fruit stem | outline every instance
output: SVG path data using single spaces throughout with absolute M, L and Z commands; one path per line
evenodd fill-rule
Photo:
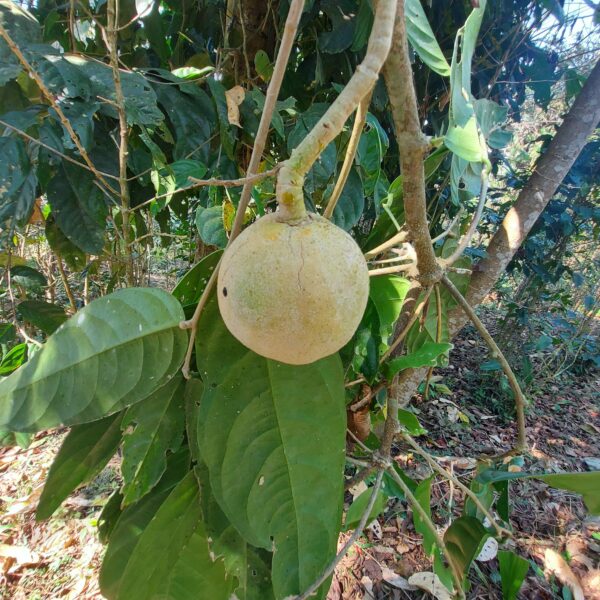
M 373 88 L 391 47 L 397 0 L 379 0 L 377 7 L 365 57 L 346 86 L 314 127 L 292 152 L 289 160 L 284 163 L 279 174 L 276 193 L 279 206 L 279 221 L 292 222 L 303 221 L 307 213 L 304 205 L 303 186 L 305 177 L 324 149 L 339 135 L 348 119 L 356 109 L 362 100 Z

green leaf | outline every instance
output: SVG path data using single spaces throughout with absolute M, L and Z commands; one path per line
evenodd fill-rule
M 174 69 L 170 72 L 174 75 L 179 78 L 187 80 L 193 80 L 204 77 L 208 75 L 214 71 L 214 67 L 210 66 L 199 68 L 188 66 Z
M 405 500 L 405 495 L 402 489 L 391 476 L 390 474 L 386 472 L 383 477 L 382 490 L 391 498 L 396 498 L 401 500 Z M 398 475 L 413 493 L 418 488 L 418 483 L 408 476 L 401 468 L 394 464 L 394 469 Z
M 254 63 L 256 72 L 265 82 L 269 81 L 273 73 L 273 65 L 270 60 L 268 55 L 264 50 L 260 49 L 256 54 L 254 59 Z
M 47 477 L 37 509 L 36 516 L 37 520 L 43 520 L 49 518 L 66 498 L 80 485 L 90 481 L 101 471 L 116 452 L 122 438 L 121 429 L 122 414 L 118 413 L 100 420 L 73 427 L 63 442 L 60 449 L 53 462 Z
M 31 267 L 24 265 L 19 265 L 11 267 L 11 276 L 13 283 L 20 285 L 27 289 L 34 289 L 47 286 L 47 279 L 41 272 Z
M 22 48 L 30 44 L 34 44 L 40 40 L 41 30 L 39 23 L 32 15 L 18 4 L 10 0 L 0 0 L 0 23 L 8 32 L 17 45 Z M 21 72 L 22 68 L 16 57 L 3 39 L 0 39 L 0 85 L 3 85 L 10 80 L 14 78 Z
M 48 243 L 53 251 L 59 259 L 63 259 L 72 271 L 80 271 L 86 266 L 86 257 L 84 252 L 73 243 L 69 239 L 61 230 L 55 222 L 52 216 L 46 222 L 45 233 Z
M 477 479 L 483 483 L 507 481 L 517 479 L 528 478 L 537 479 L 545 482 L 551 486 L 572 491 L 581 495 L 590 513 L 595 514 L 600 514 L 600 495 L 597 493 L 600 488 L 600 471 L 550 474 L 534 474 L 519 472 L 496 471 L 491 468 L 477 475 Z
M 68 318 L 64 311 L 61 307 L 54 304 L 43 301 L 33 300 L 27 300 L 17 304 L 17 310 L 25 321 L 27 321 L 45 333 L 50 335 L 64 323 Z
M 448 130 L 445 137 L 445 144 L 453 153 L 469 162 L 482 162 L 487 155 L 484 151 L 480 139 L 476 117 L 472 116 L 463 126 L 459 125 L 451 125 Z
M 184 417 L 183 393 L 185 385 L 183 377 L 178 375 L 146 399 L 127 409 L 121 426 L 124 432 L 123 457 L 121 469 L 124 481 L 123 490 L 123 506 L 136 502 L 153 488 L 166 470 L 167 463 L 166 458 L 167 452 L 176 452 L 183 440 Z
M 12 323 L 0 323 L 0 344 L 6 344 L 14 340 L 16 336 L 16 329 Z
M 374 18 L 373 11 L 369 0 L 361 0 L 357 16 L 355 29 L 351 49 L 354 53 L 360 50 L 367 44 Z
M 503 106 L 486 98 L 474 100 L 474 108 L 478 124 L 485 139 L 490 147 L 497 149 L 502 149 L 512 140 L 512 133 L 502 128 L 502 125 L 506 122 L 508 113 L 508 106 Z
M 372 487 L 363 492 L 356 498 L 354 499 L 347 512 L 343 530 L 346 531 L 354 529 L 359 524 L 370 500 L 373 492 Z M 379 489 L 375 502 L 367 520 L 367 524 L 369 523 L 384 511 L 388 499 L 386 494 Z
M 398 419 L 399 423 L 403 426 L 410 435 L 415 436 L 419 436 L 428 432 L 420 423 L 417 418 L 413 413 L 408 410 L 404 409 L 398 409 Z
M 222 255 L 222 251 L 216 251 L 203 258 L 195 265 L 181 278 L 171 293 L 184 307 L 196 305 L 199 300 L 210 277 Z
M 158 510 L 139 538 L 125 569 L 118 594 L 115 598 L 149 600 L 159 597 L 170 598 L 184 598 L 191 597 L 229 600 L 233 586 L 232 581 L 227 579 L 222 559 L 213 559 L 209 551 L 209 544 L 202 520 L 199 487 L 191 471 L 173 490 Z
M 107 544 L 116 524 L 122 513 L 121 505 L 122 499 L 122 495 L 119 490 L 116 490 L 110 497 L 104 506 L 98 518 L 98 533 L 99 541 L 103 544 Z
M 224 86 L 214 78 L 208 78 L 207 82 L 211 92 L 215 105 L 218 119 L 220 135 L 220 142 L 226 155 L 232 160 L 235 160 L 234 149 L 236 138 L 236 128 L 231 126 L 229 122 L 228 112 Z
M 364 210 L 365 198 L 361 178 L 356 169 L 352 168 L 349 173 L 345 184 L 333 213 L 332 221 L 341 228 L 347 231 L 357 224 Z
M 22 140 L 16 137 L 0 137 L 0 154 L 3 158 L 0 162 L 0 223 L 14 219 L 20 224 L 25 224 L 29 218 L 34 205 L 38 181 L 35 167 Z M 0 39 L 0 44 L 4 43 Z
M 200 161 L 188 159 L 183 159 L 175 162 L 168 166 L 168 167 L 173 174 L 176 188 L 182 188 L 191 185 L 192 182 L 189 181 L 189 177 L 192 177 L 200 179 L 207 173 L 207 167 L 202 163 Z
M 22 343 L 15 346 L 8 352 L 4 355 L 0 364 L 0 376 L 5 376 L 10 374 L 21 366 L 26 361 L 28 349 L 26 343 Z M 14 429 L 11 425 L 3 425 L 0 429 L 2 431 L 5 427 L 10 430 Z
M 129 288 L 95 300 L 62 325 L 24 367 L 10 377 L 0 382 L 0 427 L 18 431 L 37 431 L 63 424 L 71 425 L 96 420 L 121 410 L 145 398 L 172 378 L 181 366 L 187 343 L 187 334 L 178 326 L 184 314 L 177 300 L 164 291 L 157 289 Z
M 70 241 L 83 251 L 92 254 L 100 254 L 104 245 L 105 220 L 107 215 L 107 210 L 103 193 L 94 182 L 94 178 L 86 171 L 76 166 L 63 162 L 57 174 L 51 181 L 47 190 L 48 199 L 52 207 L 52 211 L 57 225 Z
M 200 237 L 205 244 L 215 246 L 222 248 L 226 246 L 228 241 L 227 234 L 224 227 L 223 212 L 223 205 L 217 205 L 207 208 L 200 206 L 197 208 L 195 221 Z
M 390 378 L 400 371 L 409 368 L 419 368 L 429 366 L 436 366 L 439 357 L 449 351 L 453 346 L 452 344 L 444 343 L 426 342 L 417 350 L 407 355 L 394 359 L 388 363 L 386 370 L 386 377 Z
M 357 164 L 362 167 L 366 175 L 376 175 L 381 170 L 381 163 L 389 145 L 389 140 L 385 132 L 376 118 L 369 113 L 367 116 L 364 130 L 361 134 L 357 148 L 356 159 Z
M 203 313 L 197 338 L 196 355 L 201 358 L 198 366 L 205 384 L 199 410 L 198 441 L 201 456 L 208 466 L 213 493 L 227 517 L 249 543 L 269 550 L 273 549 L 273 586 L 277 598 L 299 593 L 313 582 L 327 562 L 335 555 L 342 510 L 344 456 L 346 422 L 342 366 L 337 354 L 305 366 L 286 365 L 257 356 L 231 336 L 220 317 L 214 296 Z
M 169 458 L 167 471 L 161 480 L 158 486 L 138 502 L 126 508 L 119 517 L 110 534 L 109 544 L 103 562 L 99 577 L 100 588 L 104 597 L 113 600 L 123 597 L 119 595 L 124 572 L 145 528 L 152 519 L 171 491 L 185 476 L 189 471 L 189 451 L 181 450 Z
M 375 306 L 379 318 L 381 338 L 386 344 L 394 329 L 394 325 L 400 314 L 407 293 L 410 287 L 410 281 L 404 278 L 394 275 L 384 275 L 371 278 L 370 285 L 369 296 Z
M 463 578 L 467 575 L 469 569 L 472 562 L 478 554 L 482 545 L 489 536 L 489 535 L 482 523 L 476 518 L 468 516 L 462 516 L 455 520 L 446 531 L 444 535 L 444 542 L 458 572 L 462 574 Z
M 416 531 L 423 536 L 423 547 L 427 555 L 431 556 L 434 551 L 436 545 L 436 541 L 434 536 L 419 513 L 413 507 L 413 522 Z M 423 509 L 430 520 L 431 518 L 431 486 L 434 476 L 421 481 L 413 492 L 416 500 Z
M 450 76 L 450 66 L 445 58 L 432 30 L 424 11 L 420 0 L 406 0 L 405 13 L 407 35 L 411 45 L 424 63 L 441 76 L 446 77 Z
M 22 433 L 18 433 L 6 431 L 0 431 L 0 447 L 11 447 L 18 446 L 24 449 L 28 448 L 33 438 L 33 434 Z
M 503 600 L 516 600 L 520 589 L 529 569 L 529 562 L 525 559 L 510 551 L 500 550 L 498 556 L 499 567 L 502 585 Z

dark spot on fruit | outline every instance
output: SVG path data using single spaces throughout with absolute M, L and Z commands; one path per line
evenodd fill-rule
M 224 297 L 228 296 L 227 295 L 227 289 L 225 286 L 222 291 Z

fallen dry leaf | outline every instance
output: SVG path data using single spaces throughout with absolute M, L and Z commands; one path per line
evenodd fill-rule
M 438 600 L 452 600 L 452 596 L 436 574 L 432 572 L 421 572 L 413 574 L 409 579 L 408 583 L 419 588 L 424 590 L 434 596 Z
M 545 552 L 544 561 L 546 570 L 550 573 L 553 573 L 562 583 L 570 588 L 574 600 L 585 600 L 582 588 L 578 578 L 561 555 L 548 547 Z
M 397 588 L 409 591 L 414 591 L 418 589 L 415 585 L 410 584 L 408 580 L 386 567 L 382 567 L 382 572 L 383 580 L 390 585 Z
M 237 85 L 225 92 L 226 102 L 227 104 L 228 120 L 231 125 L 235 125 L 241 127 L 239 120 L 240 115 L 239 108 L 245 97 L 245 90 L 241 86 Z

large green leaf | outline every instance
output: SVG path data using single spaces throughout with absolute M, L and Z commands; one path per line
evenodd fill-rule
M 90 174 L 79 167 L 64 162 L 57 174 L 51 181 L 47 189 L 47 194 L 56 223 L 60 229 L 70 241 L 83 251 L 92 254 L 99 254 L 102 250 L 104 243 L 105 220 L 107 215 L 107 210 L 104 195 Z
M 433 552 L 435 547 L 436 541 L 434 536 L 419 513 L 413 507 L 413 521 L 415 530 L 423 536 L 423 546 L 426 554 L 430 556 Z M 423 509 L 427 516 L 431 519 L 431 486 L 434 476 L 421 481 L 413 492 L 416 500 Z
M 109 532 L 104 531 L 109 537 L 109 544 L 102 565 L 99 577 L 100 586 L 103 596 L 111 600 L 123 597 L 119 595 L 124 572 L 145 528 L 152 519 L 171 491 L 184 477 L 189 471 L 190 466 L 189 453 L 186 448 L 169 457 L 167 471 L 157 486 L 148 494 L 138 502 L 128 507 L 122 512 Z
M 529 569 L 529 562 L 525 559 L 510 551 L 499 550 L 498 554 L 498 558 L 502 587 L 503 600 L 516 600 L 524 579 Z
M 36 519 L 40 520 L 49 518 L 71 492 L 80 485 L 93 479 L 104 467 L 115 453 L 122 438 L 121 429 L 122 414 L 118 413 L 97 421 L 80 425 L 73 427 L 63 442 L 61 447 L 50 468 L 38 506 L 36 514 Z
M 301 592 L 312 583 L 335 553 L 342 508 L 345 434 L 346 424 L 342 367 L 337 355 L 303 366 L 290 366 L 260 357 L 239 343 L 223 325 L 214 297 L 203 314 L 197 339 L 197 361 L 205 386 L 199 409 L 198 440 L 200 452 L 209 469 L 212 489 L 223 511 L 248 542 L 273 551 L 273 585 L 277 599 Z
M 122 424 L 125 433 L 123 447 L 123 459 L 121 469 L 124 481 L 123 490 L 123 505 L 127 505 L 140 499 L 154 487 L 166 470 L 167 462 L 166 458 L 167 452 L 175 452 L 183 442 L 184 418 L 183 393 L 185 388 L 183 377 L 179 374 L 144 400 L 130 407 L 125 414 Z
M 434 71 L 445 77 L 450 76 L 450 66 L 442 52 L 425 14 L 420 0 L 406 0 L 405 7 L 405 12 L 407 35 L 411 45 L 422 60 L 428 66 Z
M 211 557 L 209 543 L 202 520 L 199 486 L 191 471 L 172 491 L 148 524 L 137 542 L 125 569 L 116 598 L 125 600 L 151 600 L 155 598 L 209 598 L 216 600 L 229 600 L 234 581 L 227 579 L 223 560 Z
M 464 578 L 467 574 L 471 564 L 477 555 L 483 543 L 489 536 L 489 535 L 482 523 L 476 518 L 468 516 L 462 516 L 455 520 L 446 531 L 444 535 L 444 542 L 454 564 L 457 570 Z
M 195 221 L 198 232 L 202 241 L 206 244 L 223 248 L 228 244 L 228 238 L 224 227 L 223 210 L 223 205 L 216 205 L 206 208 L 200 206 L 197 208 Z
M 26 300 L 18 304 L 17 309 L 22 318 L 35 326 L 48 335 L 52 334 L 61 325 L 65 322 L 68 318 L 63 309 L 58 305 L 38 300 Z
M 60 327 L 24 367 L 0 383 L 0 427 L 18 431 L 36 431 L 64 424 L 70 425 L 96 420 L 116 412 L 145 398 L 172 378 L 182 364 L 188 335 L 178 326 L 183 317 L 183 312 L 177 300 L 163 290 L 132 288 L 119 291 L 94 301 L 80 311 Z
M 493 483 L 517 479 L 528 478 L 538 479 L 553 487 L 570 490 L 581 495 L 590 513 L 595 514 L 600 514 L 600 495 L 597 490 L 600 490 L 600 471 L 550 474 L 536 474 L 517 472 L 495 471 L 490 469 L 478 474 L 477 479 L 483 483 Z

